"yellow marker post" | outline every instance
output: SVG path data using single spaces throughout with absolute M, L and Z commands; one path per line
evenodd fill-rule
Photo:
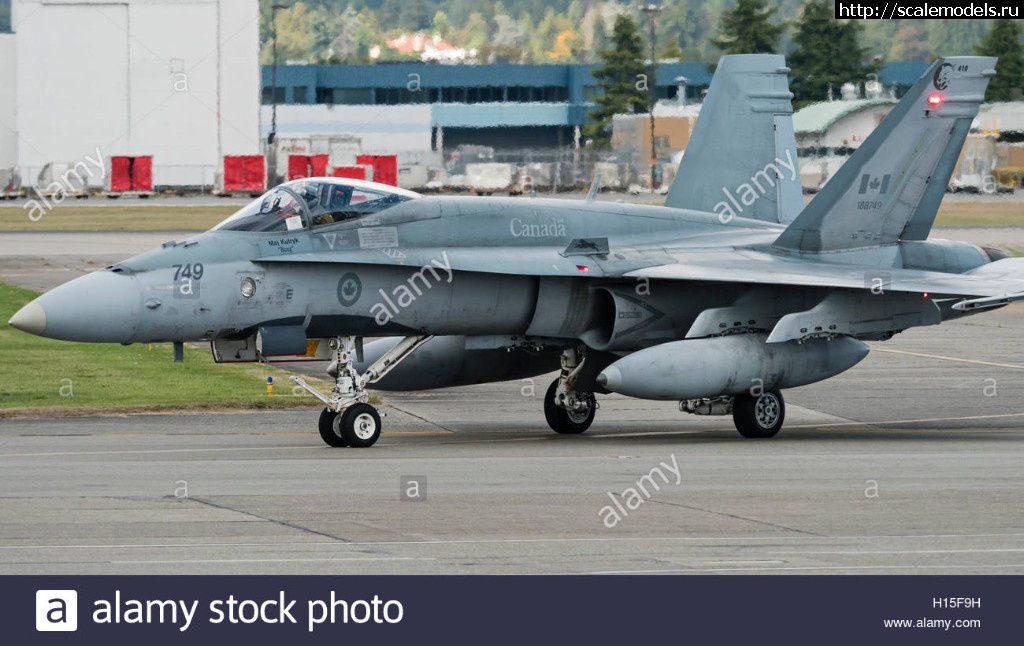
M 267 395 L 268 397 L 272 397 L 273 384 L 273 377 L 268 375 L 267 380 Z

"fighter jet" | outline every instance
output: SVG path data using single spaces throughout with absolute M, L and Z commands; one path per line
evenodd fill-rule
M 678 401 L 686 413 L 730 416 L 744 438 L 776 436 L 786 418 L 782 390 L 827 379 L 853 367 L 870 352 L 866 341 L 883 341 L 910 327 L 931 325 L 1024 299 L 1024 260 L 962 242 L 927 239 L 944 191 L 996 63 L 992 57 L 956 57 L 937 60 L 806 208 L 802 206 L 785 63 L 781 56 L 723 57 L 664 206 L 529 198 L 426 197 L 380 184 L 324 178 L 299 180 L 276 187 L 209 231 L 85 275 L 42 295 L 14 315 L 9 324 L 28 333 L 71 341 L 121 343 L 175 342 L 209 341 L 216 361 L 326 360 L 336 384 L 329 394 L 293 378 L 324 403 L 317 430 L 330 446 L 369 447 L 381 436 L 380 413 L 368 403 L 368 389 L 426 389 L 528 377 L 560 370 L 543 399 L 546 422 L 559 434 L 582 434 L 596 418 L 596 395 L 612 392 L 645 399 Z

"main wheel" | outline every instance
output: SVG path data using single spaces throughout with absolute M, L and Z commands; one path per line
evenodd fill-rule
M 339 433 L 334 430 L 334 423 L 339 414 L 325 407 L 320 416 L 318 424 L 320 435 L 326 444 L 333 447 L 344 447 L 348 446 L 348 442 Z
M 579 434 L 585 432 L 590 426 L 595 418 L 597 406 L 593 393 L 578 393 L 583 397 L 584 409 L 577 411 L 570 411 L 556 404 L 555 397 L 558 385 L 558 379 L 556 379 L 547 390 L 544 401 L 544 412 L 546 420 L 552 430 L 560 434 Z
M 363 448 L 371 446 L 379 439 L 381 432 L 381 419 L 375 408 L 367 404 L 359 403 L 349 408 L 336 418 L 333 425 L 335 429 L 347 442 L 350 447 Z
M 785 406 L 782 393 L 776 390 L 763 391 L 759 396 L 745 394 L 736 396 L 733 405 L 733 417 L 736 428 L 743 437 L 750 438 L 769 438 L 775 436 L 782 427 L 785 416 Z

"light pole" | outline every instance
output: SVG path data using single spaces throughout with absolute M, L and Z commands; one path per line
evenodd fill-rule
M 276 18 L 278 10 L 290 8 L 286 5 L 274 4 L 271 8 L 272 13 L 271 22 L 272 35 L 273 39 L 272 46 L 272 58 L 271 99 L 272 111 L 271 130 L 268 136 L 268 170 L 269 180 L 272 185 L 277 183 L 276 177 L 277 169 L 276 130 L 277 97 L 276 93 L 277 87 L 277 76 L 278 56 Z
M 651 147 L 650 154 L 651 159 L 650 168 L 650 188 L 653 194 L 655 187 L 655 179 L 657 163 L 657 158 L 655 134 L 655 116 L 654 111 L 657 100 L 656 73 L 656 49 L 655 16 L 662 11 L 662 6 L 651 3 L 640 3 L 637 8 L 642 12 L 647 15 L 649 24 L 651 61 L 650 76 L 648 82 L 651 93 L 650 126 L 650 143 Z

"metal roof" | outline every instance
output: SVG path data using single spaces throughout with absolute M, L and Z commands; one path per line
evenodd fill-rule
M 897 103 L 896 99 L 880 98 L 845 100 L 815 103 L 799 110 L 793 114 L 793 123 L 795 132 L 799 134 L 823 133 L 836 122 L 847 115 L 872 107 L 882 105 L 893 105 Z

